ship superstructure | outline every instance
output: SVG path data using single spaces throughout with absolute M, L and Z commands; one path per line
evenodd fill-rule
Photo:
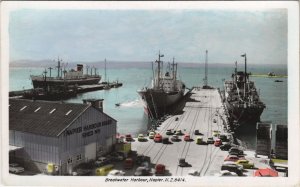
M 171 107 L 172 107 L 184 96 L 185 86 L 183 82 L 177 79 L 177 63 L 175 63 L 173 57 L 173 63 L 169 65 L 169 70 L 164 74 L 162 70 L 163 65 L 163 61 L 160 59 L 165 56 L 159 53 L 158 58 L 155 62 L 156 67 L 153 73 L 154 75 L 152 81 L 151 87 L 149 88 L 146 87 L 138 91 L 138 95 L 139 94 L 143 102 L 145 113 L 151 118 L 158 118 L 168 113 Z

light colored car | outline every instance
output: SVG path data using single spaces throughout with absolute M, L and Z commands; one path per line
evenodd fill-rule
M 212 136 L 217 137 L 220 135 L 220 131 L 216 130 L 214 130 L 212 134 Z
M 138 137 L 138 141 L 145 141 L 146 139 L 143 134 L 139 134 Z
M 149 133 L 149 139 L 153 139 L 154 138 L 156 133 L 152 131 L 152 132 Z
M 229 170 L 224 170 L 220 171 L 220 172 L 219 176 L 222 177 L 236 176 L 238 176 L 236 173 L 228 171 Z
M 183 135 L 182 131 L 179 129 L 177 131 L 176 129 L 175 135 Z
M 126 173 L 120 170 L 114 170 L 116 169 L 112 170 L 108 173 L 107 177 L 108 176 L 124 176 L 125 174 Z
M 9 172 L 19 174 L 17 173 L 21 173 L 24 172 L 24 168 L 20 166 L 16 163 L 13 163 L 9 164 Z

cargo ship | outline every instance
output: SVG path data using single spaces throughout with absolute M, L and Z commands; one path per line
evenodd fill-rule
M 83 65 L 81 64 L 77 64 L 77 68 L 76 70 L 72 69 L 73 70 L 67 71 L 61 67 L 61 61 L 63 60 L 58 59 L 56 69 L 57 67 L 57 76 L 55 77 L 51 77 L 51 69 L 54 69 L 52 68 L 47 68 L 50 70 L 50 74 L 48 77 L 46 69 L 41 76 L 36 76 L 32 75 L 30 76 L 32 81 L 33 87 L 36 88 L 54 87 L 59 86 L 82 85 L 87 85 L 98 84 L 101 79 L 101 76 L 96 73 L 96 68 L 90 68 L 90 74 L 88 74 L 88 66 L 87 68 L 87 72 L 85 75 L 83 72 Z
M 247 73 L 247 59 L 246 54 L 240 55 L 245 58 L 245 71 L 237 71 L 237 62 L 235 62 L 235 70 L 232 75 L 232 79 L 224 82 L 224 101 L 227 107 L 230 116 L 233 121 L 238 127 L 245 124 L 256 124 L 256 122 L 260 121 L 260 117 L 263 111 L 266 106 L 260 99 L 259 94 L 255 86 L 254 82 L 249 80 L 249 73 Z
M 161 61 L 161 57 L 165 56 L 159 53 L 158 58 L 159 59 L 155 61 L 155 65 L 152 62 L 153 77 L 150 89 L 146 87 L 142 89 L 137 91 L 141 98 L 144 106 L 144 110 L 148 117 L 152 119 L 157 119 L 161 117 L 170 112 L 170 109 L 184 96 L 185 88 L 185 84 L 181 81 L 177 79 L 177 62 L 175 65 L 173 57 L 173 63 L 168 65 L 170 66 L 164 75 L 162 69 L 163 65 L 163 61 Z M 155 71 L 153 68 L 155 67 Z

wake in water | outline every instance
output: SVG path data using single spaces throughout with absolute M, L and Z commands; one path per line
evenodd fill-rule
M 116 104 L 117 107 L 131 107 L 129 108 L 133 107 L 137 108 L 138 107 L 142 107 L 142 104 L 140 100 L 138 99 L 137 99 L 133 101 L 129 101 L 122 103 L 118 103 L 118 105 Z

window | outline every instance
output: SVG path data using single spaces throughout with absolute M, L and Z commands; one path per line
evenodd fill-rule
M 20 109 L 20 111 L 24 110 L 27 106 L 24 106 L 24 107 Z
M 40 110 L 41 108 L 42 107 L 38 107 L 34 112 L 36 112 Z
M 69 115 L 72 111 L 73 110 L 69 110 L 65 115 Z
M 67 162 L 68 164 L 72 164 L 72 157 L 67 159 L 69 160 Z
M 55 108 L 48 113 L 51 114 L 56 110 L 56 109 Z
M 82 158 L 80 153 L 78 156 L 77 154 L 77 161 L 81 160 Z

